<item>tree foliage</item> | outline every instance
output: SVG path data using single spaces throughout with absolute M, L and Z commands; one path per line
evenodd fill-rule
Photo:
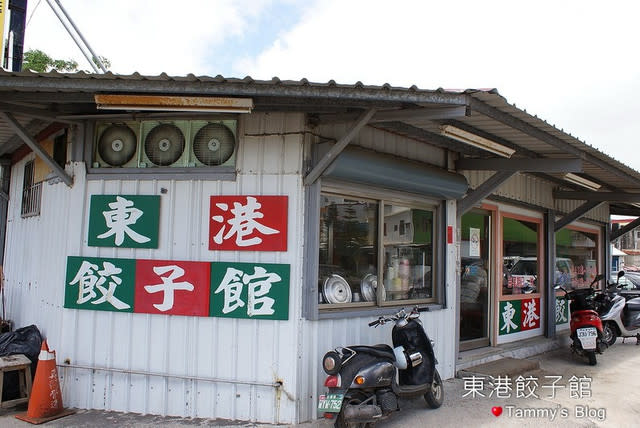
M 30 70 L 42 73 L 54 70 L 62 72 L 71 72 L 78 71 L 79 64 L 73 60 L 54 59 L 41 50 L 35 49 L 30 49 L 24 53 L 22 67 L 23 70 Z M 99 57 L 106 69 L 110 68 L 111 64 L 110 60 L 100 55 Z M 93 62 L 98 66 L 98 60 L 94 57 Z
M 23 70 L 30 70 L 43 73 L 54 70 L 59 71 L 76 71 L 78 67 L 77 61 L 71 60 L 53 59 L 48 55 L 42 51 L 37 49 L 30 49 L 24 53 L 22 67 Z

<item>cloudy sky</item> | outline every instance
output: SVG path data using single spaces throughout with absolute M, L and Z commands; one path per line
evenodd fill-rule
M 496 88 L 509 101 L 640 171 L 640 121 L 636 120 L 640 109 L 640 24 L 640 2 L 620 0 L 613 2 L 582 0 L 493 1 L 455 0 L 439 1 L 315 0 L 60 0 L 97 53 L 110 59 L 113 73 L 128 73 L 183 75 L 188 74 L 236 77 L 302 79 L 323 83 L 331 79 L 348 85 L 360 81 L 370 85 L 417 86 L 424 89 Z M 41 49 L 56 59 L 76 59 L 84 70 L 90 67 L 53 13 L 46 0 L 29 0 L 25 48 Z

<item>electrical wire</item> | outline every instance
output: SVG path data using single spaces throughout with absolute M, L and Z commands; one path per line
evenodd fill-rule
M 36 11 L 42 0 L 38 0 L 37 4 L 36 5 L 32 11 L 25 25 L 25 28 L 28 27 L 31 20 Z

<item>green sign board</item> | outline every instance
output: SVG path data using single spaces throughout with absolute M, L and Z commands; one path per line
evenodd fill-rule
M 499 335 L 503 335 L 521 331 L 521 301 L 517 300 L 510 301 L 501 301 L 499 307 L 500 311 L 499 316 Z
M 100 310 L 122 312 L 134 312 L 134 296 L 136 261 L 129 259 L 115 259 L 84 257 L 67 257 L 67 264 L 64 308 Z
M 555 306 L 555 323 L 556 325 L 568 323 L 569 321 L 569 312 L 568 303 L 567 299 L 563 296 L 556 296 L 555 301 L 556 305 Z
M 281 264 L 245 263 L 231 263 L 213 262 L 211 266 L 210 316 L 240 318 L 288 320 L 290 266 Z
M 144 248 L 158 248 L 160 200 L 160 195 L 92 195 L 91 200 L 89 218 L 88 245 L 99 247 Z

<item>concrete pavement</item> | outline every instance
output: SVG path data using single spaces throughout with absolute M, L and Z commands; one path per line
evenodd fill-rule
M 436 410 L 427 409 L 424 401 L 420 399 L 401 401 L 402 410 L 386 420 L 376 424 L 376 428 L 391 428 L 431 426 L 548 427 L 637 427 L 640 423 L 640 385 L 637 379 L 640 375 L 640 346 L 635 346 L 635 340 L 628 340 L 623 344 L 619 338 L 617 344 L 598 357 L 598 365 L 589 367 L 585 361 L 572 357 L 567 347 L 529 358 L 539 363 L 539 369 L 525 373 L 520 381 L 517 373 L 505 374 L 496 373 L 502 380 L 485 378 L 481 383 L 482 373 L 476 373 L 476 378 L 452 379 L 445 381 L 445 400 L 443 406 Z M 202 419 L 175 418 L 112 412 L 79 410 L 77 414 L 42 425 L 49 427 L 100 427 L 107 426 L 148 427 L 183 427 L 206 426 L 251 427 L 275 427 L 270 425 Z M 0 427 L 30 427 L 28 423 L 15 419 L 16 409 L 0 410 Z M 311 423 L 299 424 L 298 428 L 331 427 L 330 421 L 320 420 Z

